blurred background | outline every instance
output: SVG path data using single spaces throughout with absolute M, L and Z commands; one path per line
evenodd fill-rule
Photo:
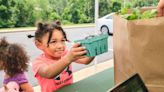
M 53 21 L 57 19 L 62 21 L 61 22 L 64 24 L 79 24 L 90 23 L 94 23 L 95 0 L 0 0 L 0 28 L 6 28 L 25 27 L 31 27 L 35 26 L 35 23 L 39 21 Z M 158 2 L 158 0 L 99 0 L 99 17 L 101 17 L 108 14 L 112 12 L 118 12 L 116 11 L 120 10 L 121 6 L 128 7 L 132 7 L 141 6 L 139 7 L 148 6 L 156 6 Z

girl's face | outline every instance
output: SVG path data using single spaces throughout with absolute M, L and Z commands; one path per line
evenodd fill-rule
M 52 59 L 56 58 L 57 59 L 61 58 L 61 56 L 62 56 L 64 52 L 66 47 L 65 44 L 66 39 L 64 37 L 61 31 L 60 31 L 56 29 L 55 29 L 52 34 L 52 36 L 49 43 L 49 47 L 47 43 L 48 42 L 49 34 L 48 32 L 42 39 L 42 41 L 43 49 L 42 49 L 45 53 L 48 58 L 52 58 Z

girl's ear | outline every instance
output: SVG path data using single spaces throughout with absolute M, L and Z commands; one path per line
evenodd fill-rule
M 43 50 L 43 45 L 40 41 L 36 40 L 35 39 L 35 44 L 38 49 Z

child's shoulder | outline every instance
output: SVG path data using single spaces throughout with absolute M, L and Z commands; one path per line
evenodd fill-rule
M 5 78 L 4 80 L 4 84 L 8 84 L 9 82 L 14 81 L 19 84 L 25 83 L 28 82 L 28 81 L 24 73 L 19 73 L 13 76 L 14 77 Z
M 41 54 L 34 59 L 32 63 L 32 66 L 43 64 L 46 64 L 50 61 L 52 60 L 47 58 L 46 57 L 44 53 L 42 54 Z
M 44 53 L 43 53 L 39 55 L 33 60 L 32 64 L 33 63 L 41 61 L 44 61 L 46 58 Z

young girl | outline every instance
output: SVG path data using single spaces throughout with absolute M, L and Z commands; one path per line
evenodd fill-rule
M 27 92 L 33 92 L 32 86 L 28 83 L 28 81 L 25 76 L 24 72 L 27 71 L 28 65 L 28 58 L 26 54 L 26 53 L 22 47 L 17 44 L 11 44 L 6 41 L 5 38 L 1 38 L 3 39 L 0 39 L 0 70 L 4 70 L 5 74 L 3 84 L 8 86 L 5 86 L 5 88 L 7 91 L 8 87 L 7 89 L 6 87 L 10 86 L 11 88 L 11 85 L 9 84 L 14 84 L 9 82 L 14 82 L 18 84 L 20 89 L 20 91 Z
M 35 76 L 39 83 L 41 87 L 41 91 L 44 92 L 51 92 L 55 91 L 60 88 L 66 85 L 72 84 L 73 80 L 71 63 L 74 62 L 80 63 L 83 64 L 88 64 L 92 61 L 94 57 L 87 57 L 84 55 L 88 52 L 85 49 L 85 47 L 81 47 L 80 44 L 81 43 L 75 43 L 69 52 L 65 45 L 65 43 L 67 40 L 66 35 L 64 31 L 59 24 L 58 26 L 57 23 L 48 24 L 44 23 L 39 23 L 38 26 L 36 33 L 35 31 L 35 36 L 29 35 L 28 36 L 29 38 L 34 37 L 35 37 L 35 44 L 37 47 L 39 49 L 43 51 L 43 53 L 34 60 L 33 65 L 33 69 Z

